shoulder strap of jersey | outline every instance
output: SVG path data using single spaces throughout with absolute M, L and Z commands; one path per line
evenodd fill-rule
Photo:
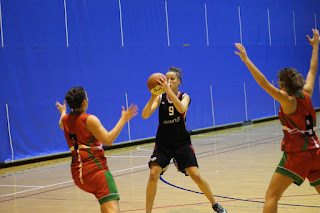
M 178 97 L 180 101 L 187 95 L 189 94 L 182 92 L 181 91 Z M 188 105 L 190 105 L 191 101 L 191 99 L 189 96 L 190 100 Z
M 163 96 L 163 94 L 160 94 L 159 99 L 159 106 L 161 104 Z

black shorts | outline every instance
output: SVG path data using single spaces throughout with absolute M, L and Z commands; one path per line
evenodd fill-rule
M 155 162 L 158 163 L 163 170 L 161 174 L 161 175 L 165 172 L 167 168 L 170 163 L 171 159 L 173 159 L 174 163 L 178 170 L 186 175 L 187 175 L 185 169 L 189 167 L 194 166 L 198 167 L 198 165 L 194 150 L 191 144 L 184 144 L 180 146 L 174 147 L 162 146 L 164 145 L 158 144 L 160 145 L 155 145 L 154 150 L 149 162 L 149 168 L 151 164 L 151 162 Z

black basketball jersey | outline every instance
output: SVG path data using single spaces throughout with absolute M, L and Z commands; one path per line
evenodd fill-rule
M 156 138 L 156 144 L 167 145 L 172 145 L 170 146 L 185 144 L 189 144 L 191 143 L 189 134 L 186 127 L 186 115 L 187 111 L 182 114 L 178 112 L 171 100 L 169 100 L 167 93 L 163 93 L 165 94 L 160 95 L 159 102 L 159 125 Z M 178 96 L 177 96 L 180 101 L 185 97 L 186 93 L 179 92 Z

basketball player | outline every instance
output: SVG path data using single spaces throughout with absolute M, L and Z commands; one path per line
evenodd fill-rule
M 72 157 L 71 171 L 74 182 L 79 188 L 87 192 L 94 194 L 100 203 L 100 208 L 102 213 L 119 213 L 119 196 L 118 191 L 111 173 L 107 165 L 107 161 L 103 150 L 102 143 L 110 147 L 121 131 L 125 124 L 127 122 L 133 117 L 137 115 L 137 106 L 132 105 L 126 110 L 122 106 L 122 114 L 120 119 L 113 129 L 109 132 L 105 129 L 98 118 L 94 115 L 86 114 L 86 110 L 88 109 L 88 101 L 87 94 L 83 87 L 73 87 L 67 92 L 63 106 L 58 101 L 56 105 L 61 115 L 59 122 L 61 129 L 64 130 L 65 135 Z M 69 114 L 66 114 L 66 101 L 72 110 Z
M 149 161 L 150 173 L 146 193 L 146 212 L 151 213 L 156 193 L 159 177 L 164 173 L 168 166 L 171 159 L 173 159 L 179 171 L 191 177 L 211 203 L 214 210 L 220 213 L 224 213 L 228 212 L 217 203 L 216 203 L 208 183 L 201 177 L 198 166 L 196 157 L 191 143 L 190 136 L 186 128 L 186 114 L 190 103 L 190 99 L 189 95 L 178 91 L 179 86 L 182 82 L 181 77 L 182 73 L 180 69 L 173 67 L 172 66 L 166 74 L 166 78 L 162 78 L 159 80 L 160 86 L 165 92 L 164 94 L 158 96 L 151 93 L 151 98 L 145 106 L 142 113 L 142 118 L 147 119 L 159 108 L 159 126 L 156 137 L 156 142 L 150 162 Z
M 316 122 L 316 116 L 315 111 L 311 102 L 318 65 L 319 30 L 313 30 L 313 38 L 307 37 L 313 48 L 309 71 L 306 80 L 293 68 L 285 68 L 279 72 L 278 79 L 280 89 L 275 88 L 255 66 L 250 60 L 247 55 L 245 48 L 239 43 L 235 44 L 239 52 L 235 52 L 245 64 L 258 84 L 269 94 L 280 103 L 279 117 L 284 133 L 284 137 L 281 144 L 283 153 L 283 156 L 272 178 L 265 197 L 264 213 L 273 213 L 277 212 L 277 204 L 285 190 L 293 183 L 301 185 L 307 177 L 312 187 L 313 185 L 320 195 L 320 148 L 319 141 L 315 133 L 314 129 Z

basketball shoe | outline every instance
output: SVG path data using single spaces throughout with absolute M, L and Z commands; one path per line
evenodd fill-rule
M 227 210 L 222 207 L 217 203 L 215 203 L 212 207 L 215 212 L 220 213 L 227 213 Z

